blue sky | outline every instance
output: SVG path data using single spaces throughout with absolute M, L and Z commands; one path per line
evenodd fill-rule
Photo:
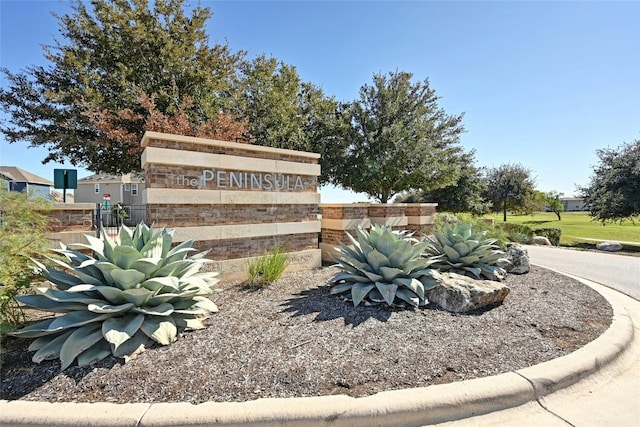
M 357 98 L 360 86 L 371 81 L 374 73 L 401 70 L 413 73 L 416 80 L 429 78 L 431 86 L 441 98 L 440 104 L 449 114 L 465 113 L 464 124 L 467 130 L 460 141 L 467 150 L 476 149 L 477 166 L 494 167 L 504 163 L 520 163 L 532 170 L 540 191 L 558 190 L 569 196 L 575 194 L 575 186 L 587 184 L 597 159 L 595 149 L 612 147 L 640 138 L 640 1 L 532 1 L 493 1 L 332 2 L 206 1 L 201 2 L 215 13 L 207 28 L 211 42 L 227 42 L 233 50 L 245 49 L 251 57 L 264 52 L 295 66 L 302 78 L 323 87 L 325 93 L 345 102 Z M 58 27 L 50 11 L 65 13 L 69 5 L 62 1 L 0 1 L 0 64 L 14 72 L 32 64 L 44 64 L 41 44 L 51 44 Z M 52 169 L 63 165 L 40 165 L 46 154 L 42 149 L 27 149 L 27 144 L 8 144 L 0 135 L 0 164 L 18 166 L 52 180 Z M 333 189 L 322 189 L 322 202 L 353 202 L 367 197 Z M 90 174 L 81 169 L 78 176 Z

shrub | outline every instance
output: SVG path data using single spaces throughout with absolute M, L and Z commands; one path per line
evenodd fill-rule
M 557 228 L 540 228 L 533 230 L 535 235 L 540 236 L 547 237 L 552 244 L 559 247 L 561 235 L 561 229 Z
M 369 233 L 360 227 L 356 229 L 356 239 L 347 232 L 352 248 L 340 241 L 339 256 L 334 257 L 342 271 L 331 279 L 331 294 L 340 295 L 344 300 L 352 302 L 355 307 L 362 302 L 366 305 L 375 305 L 385 303 L 389 306 L 423 306 L 428 302 L 425 296 L 425 291 L 439 285 L 440 276 L 438 272 L 429 268 L 435 261 L 420 256 L 427 245 L 409 237 L 405 232 L 394 232 L 388 227 L 373 225 Z
M 45 198 L 22 192 L 8 191 L 4 184 L 0 181 L 0 323 L 6 331 L 16 327 L 24 321 L 24 314 L 15 298 L 19 295 L 28 292 L 32 281 L 37 277 L 33 274 L 34 269 L 30 262 L 30 258 L 44 260 L 50 244 L 47 235 L 50 219 L 45 213 L 50 207 Z
M 247 264 L 249 277 L 246 284 L 251 287 L 262 287 L 270 285 L 280 278 L 289 263 L 289 259 L 287 255 L 281 251 L 280 247 L 276 246 L 272 251 L 254 260 L 249 260 Z
M 448 271 L 477 278 L 483 276 L 491 280 L 502 280 L 506 275 L 506 271 L 497 264 L 508 263 L 505 252 L 495 245 L 496 239 L 486 239 L 487 231 L 475 232 L 473 224 L 459 222 L 452 226 L 446 223 L 442 232 L 436 231 L 433 236 L 428 236 L 425 240 L 426 245 L 425 250 L 426 255 L 436 261 L 432 266 L 442 271 Z
M 46 360 L 60 358 L 62 371 L 76 360 L 80 366 L 87 365 L 111 355 L 125 357 L 145 349 L 155 342 L 166 346 L 176 340 L 178 331 L 203 328 L 201 318 L 217 311 L 217 307 L 208 297 L 213 291 L 211 287 L 218 281 L 216 272 L 200 272 L 201 266 L 210 261 L 204 258 L 206 251 L 190 256 L 192 241 L 183 242 L 172 249 L 172 233 L 164 229 L 156 231 L 140 223 L 133 232 L 125 226 L 121 227 L 117 238 L 113 241 L 103 230 L 101 239 L 86 235 L 90 245 L 77 245 L 94 251 L 95 258 L 65 247 L 57 251 L 69 261 L 56 261 L 63 269 L 55 270 L 35 261 L 43 277 L 51 283 L 51 287 L 36 287 L 37 294 L 17 297 L 18 301 L 30 307 L 62 315 L 45 320 L 16 331 L 11 335 L 27 338 L 37 338 L 28 348 L 36 352 L 31 359 L 37 363 Z
M 528 226 L 523 224 L 509 223 L 500 223 L 495 227 L 498 227 L 507 233 L 509 241 L 518 243 L 529 244 L 534 234 L 533 230 Z

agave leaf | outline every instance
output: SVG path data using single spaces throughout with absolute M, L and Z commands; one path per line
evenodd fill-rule
M 352 286 L 353 286 L 353 282 L 345 282 L 347 283 L 343 283 L 337 284 L 335 285 L 330 288 L 330 294 L 334 295 L 337 294 L 343 293 L 351 290 Z
M 117 348 L 111 343 L 111 351 L 114 356 L 119 357 L 125 357 L 143 350 L 146 348 L 151 346 L 152 342 L 140 329 L 131 338 L 124 342 Z
M 336 283 L 340 281 L 356 282 L 367 283 L 371 280 L 364 276 L 347 272 L 340 272 L 333 277 L 329 282 L 331 284 Z
M 87 294 L 76 292 L 72 292 L 69 290 L 75 288 L 73 287 L 66 291 L 64 291 L 47 288 L 37 287 L 39 288 L 35 288 L 36 292 L 45 297 L 57 302 L 65 303 L 69 303 L 73 302 L 87 304 L 95 302 L 100 302 L 101 300 L 85 295 Z
M 163 229 L 155 233 L 151 239 L 146 242 L 144 246 L 140 251 L 143 257 L 148 258 L 160 258 L 167 253 L 163 253 L 164 241 L 164 233 L 166 230 L 164 227 Z
M 108 343 L 112 344 L 114 350 L 116 350 L 125 342 L 135 335 L 135 334 L 140 328 L 144 320 L 144 314 L 128 314 L 122 317 L 114 317 L 106 320 L 102 325 L 102 334 Z
M 131 303 L 127 303 L 119 305 L 112 305 L 102 302 L 98 303 L 93 303 L 88 305 L 87 308 L 90 311 L 96 313 L 109 313 L 113 314 L 125 312 L 135 307 L 135 305 Z
M 92 250 L 94 254 L 101 255 L 103 258 L 105 255 L 104 251 L 105 247 L 105 243 L 103 240 L 90 235 L 85 235 L 85 237 L 89 243 L 89 245 L 79 244 L 74 246 L 84 247 Z
M 126 302 L 134 303 L 137 307 L 144 306 L 154 294 L 154 292 L 148 290 L 143 288 L 136 288 L 132 289 L 127 289 L 121 292 Z
M 357 256 L 364 256 L 360 243 L 360 242 L 349 233 L 345 232 L 346 235 L 348 239 L 351 244 L 356 249 L 352 252 Z M 339 244 L 343 247 L 347 247 L 348 249 L 348 245 L 344 244 L 343 242 L 339 242 Z
M 177 277 L 170 276 L 166 277 L 155 277 L 147 280 L 141 283 L 141 287 L 155 292 L 161 290 L 165 289 L 171 292 L 180 290 L 179 281 Z
M 451 246 L 453 246 L 454 242 L 452 242 L 449 238 L 445 236 L 446 235 L 435 230 L 434 235 L 442 247 Z
M 40 274 L 46 279 L 54 284 L 57 288 L 61 290 L 65 290 L 74 285 L 83 283 L 81 279 L 76 276 L 60 271 L 53 269 L 49 270 L 45 265 L 35 260 L 31 260 L 40 270 Z
M 54 319 L 48 327 L 52 330 L 61 330 L 83 326 L 90 323 L 97 322 L 108 318 L 112 316 L 112 314 L 106 313 L 94 313 L 87 311 L 77 311 L 75 312 L 70 312 Z
M 16 331 L 10 333 L 9 335 L 18 337 L 27 338 L 35 338 L 43 336 L 48 335 L 54 334 L 59 332 L 59 330 L 55 330 L 50 328 L 51 323 L 56 319 L 52 318 L 28 326 Z
M 387 257 L 393 253 L 395 249 L 395 242 L 398 241 L 398 237 L 393 234 L 390 230 L 384 230 L 377 242 L 376 249 Z
M 110 344 L 104 340 L 100 340 L 79 355 L 77 357 L 78 366 L 86 366 L 94 363 L 103 359 L 108 356 L 112 355 Z
M 374 305 L 370 303 L 372 303 L 376 304 L 385 302 L 384 298 L 380 292 L 376 289 L 374 287 L 369 293 L 366 300 L 363 301 L 366 306 L 370 305 Z
M 120 245 L 122 245 L 134 247 L 133 240 L 133 233 L 127 226 L 123 224 L 120 228 L 118 234 L 119 241 Z
M 131 289 L 135 287 L 141 283 L 145 278 L 145 274 L 139 271 L 130 269 L 123 270 L 119 269 L 115 269 L 110 272 L 111 277 L 114 281 L 115 285 L 119 288 L 123 290 Z
M 105 280 L 106 284 L 113 285 L 115 283 L 111 276 L 111 273 L 113 270 L 120 269 L 118 266 L 110 262 L 104 261 L 99 261 L 95 263 L 95 267 L 101 271 Z
M 55 338 L 56 337 L 54 337 L 50 335 L 45 335 L 37 338 L 29 345 L 27 350 L 30 351 L 36 351 L 42 348 Z M 73 331 L 69 331 L 67 332 L 63 332 L 63 334 L 65 333 L 69 333 L 69 334 Z
M 453 247 L 445 246 L 444 245 L 443 249 L 450 261 L 455 262 L 459 260 L 460 256 L 456 250 Z
M 125 302 L 124 294 L 123 291 L 115 287 L 107 286 L 96 286 L 95 290 L 103 296 L 106 300 L 112 304 L 116 304 L 117 305 Z
M 145 277 L 149 277 L 158 269 L 161 264 L 163 260 L 160 258 L 142 258 L 135 261 L 131 264 L 130 269 L 136 270 L 141 272 L 145 274 Z
M 387 267 L 382 267 L 381 266 L 380 271 L 385 282 L 391 282 L 397 277 L 404 274 L 403 270 L 397 268 Z
M 192 248 L 194 241 L 192 238 L 179 244 L 170 250 L 167 254 L 165 260 L 169 263 L 178 260 L 183 259 L 189 252 L 196 251 L 196 249 Z
M 339 242 L 340 247 L 339 251 L 343 257 L 347 257 L 356 261 L 362 263 L 366 262 L 366 256 L 360 250 L 356 250 L 352 249 L 348 246 L 341 242 Z
M 362 283 L 355 283 L 351 289 L 351 293 L 353 300 L 354 306 L 358 306 L 367 295 L 375 286 L 373 283 L 366 284 Z
M 424 299 L 424 295 L 425 291 L 423 283 L 419 280 L 410 278 L 395 278 L 394 283 L 398 285 L 398 290 L 405 288 L 409 290 L 414 294 L 420 299 Z
M 132 312 L 139 313 L 147 315 L 162 316 L 167 316 L 171 315 L 174 311 L 174 306 L 168 303 L 164 303 L 156 306 L 148 307 L 137 307 L 132 309 Z
M 40 363 L 45 360 L 52 360 L 59 357 L 62 346 L 67 339 L 74 331 L 67 331 L 55 337 L 48 336 L 42 337 L 35 341 L 47 340 L 45 344 L 40 346 L 37 350 L 38 350 L 32 357 L 32 361 L 35 363 Z M 30 346 L 28 350 L 32 351 L 36 349 Z
M 396 292 L 395 296 L 413 306 L 416 307 L 420 306 L 422 301 L 424 301 L 424 298 L 421 299 L 417 297 L 415 293 L 407 289 L 399 288 Z M 424 302 L 421 304 L 424 305 Z
M 383 280 L 383 276 L 378 274 L 366 271 L 363 272 L 369 280 L 369 282 L 373 283 L 377 281 Z M 367 282 L 362 282 L 365 283 Z
M 469 248 L 465 242 L 461 242 L 454 244 L 454 246 L 453 247 L 460 256 L 463 257 L 469 254 L 470 251 Z
M 405 249 L 407 248 L 403 245 L 398 246 L 388 257 L 389 261 L 391 267 L 402 268 L 406 262 L 413 258 L 413 252 Z
M 52 300 L 42 295 L 25 295 L 21 296 L 15 297 L 16 300 L 25 305 L 44 311 L 58 313 L 62 313 L 77 310 L 81 310 L 86 309 L 86 304 L 75 302 L 60 302 Z
M 66 339 L 61 348 L 59 357 L 61 361 L 61 370 L 64 370 L 71 365 L 78 355 L 92 346 L 103 338 L 100 325 L 93 325 L 85 325 L 77 329 Z
M 177 337 L 177 327 L 172 317 L 164 317 L 153 316 L 145 318 L 145 319 L 140 328 L 148 337 L 161 344 L 168 345 L 175 341 Z
M 196 330 L 205 328 L 205 326 L 200 319 L 194 316 L 188 315 L 177 314 L 177 315 L 172 316 L 179 331 L 180 330 Z
M 121 268 L 125 270 L 130 268 L 133 263 L 143 257 L 135 248 L 128 246 L 116 246 L 113 250 L 110 258 L 114 264 Z M 146 258 L 154 258 L 150 257 L 144 256 Z
M 441 285 L 442 281 L 441 277 L 438 272 L 438 275 L 430 276 L 424 275 L 426 276 L 421 276 L 418 280 L 422 283 L 424 291 L 426 291 L 434 288 Z
M 389 259 L 385 255 L 378 251 L 379 250 L 373 249 L 367 256 L 367 260 L 368 264 L 372 267 L 373 271 L 379 271 L 380 267 L 385 266 L 389 266 Z
M 193 297 L 194 300 L 199 301 L 192 307 L 200 309 L 205 310 L 208 312 L 205 314 L 213 313 L 218 311 L 218 307 L 217 306 L 213 301 L 208 298 L 204 297 Z
M 474 277 L 479 278 L 482 272 L 482 269 L 479 267 L 470 267 L 466 266 L 468 267 L 463 267 L 464 270 L 469 272 L 473 274 Z
M 363 228 L 359 226 L 356 230 L 357 239 L 360 247 L 360 250 L 365 257 L 375 248 L 370 240 L 370 235 Z
M 460 260 L 461 261 L 465 264 L 472 264 L 480 260 L 480 257 L 476 255 L 469 255 L 467 256 L 461 257 Z
M 398 287 L 398 285 L 394 283 L 389 284 L 391 283 L 376 282 L 375 285 L 377 289 L 383 297 L 385 302 L 390 306 L 392 305 L 395 298 L 396 291 Z

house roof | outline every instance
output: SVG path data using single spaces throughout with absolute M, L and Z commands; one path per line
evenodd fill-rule
M 82 178 L 78 179 L 78 184 L 89 184 L 102 183 L 144 183 L 144 176 L 140 174 L 132 173 L 127 174 L 119 175 L 100 174 L 96 174 L 92 175 Z
M 0 173 L 15 182 L 25 182 L 33 184 L 39 184 L 53 186 L 54 183 L 51 181 L 36 175 L 17 167 L 9 166 L 0 166 Z

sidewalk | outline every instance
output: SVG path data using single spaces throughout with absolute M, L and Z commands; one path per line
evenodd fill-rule
M 198 405 L 183 403 L 137 404 L 85 403 L 51 403 L 24 401 L 0 401 L 0 426 L 255 426 L 343 426 L 347 427 L 392 426 L 420 426 L 431 425 L 457 427 L 469 426 L 634 427 L 640 426 L 640 302 L 616 291 L 583 279 L 578 279 L 602 293 L 612 306 L 614 314 L 611 327 L 597 339 L 569 355 L 514 372 L 467 381 L 421 388 L 390 391 L 362 398 L 353 398 L 343 395 L 285 399 L 261 399 L 247 402 L 225 403 L 209 402 Z

